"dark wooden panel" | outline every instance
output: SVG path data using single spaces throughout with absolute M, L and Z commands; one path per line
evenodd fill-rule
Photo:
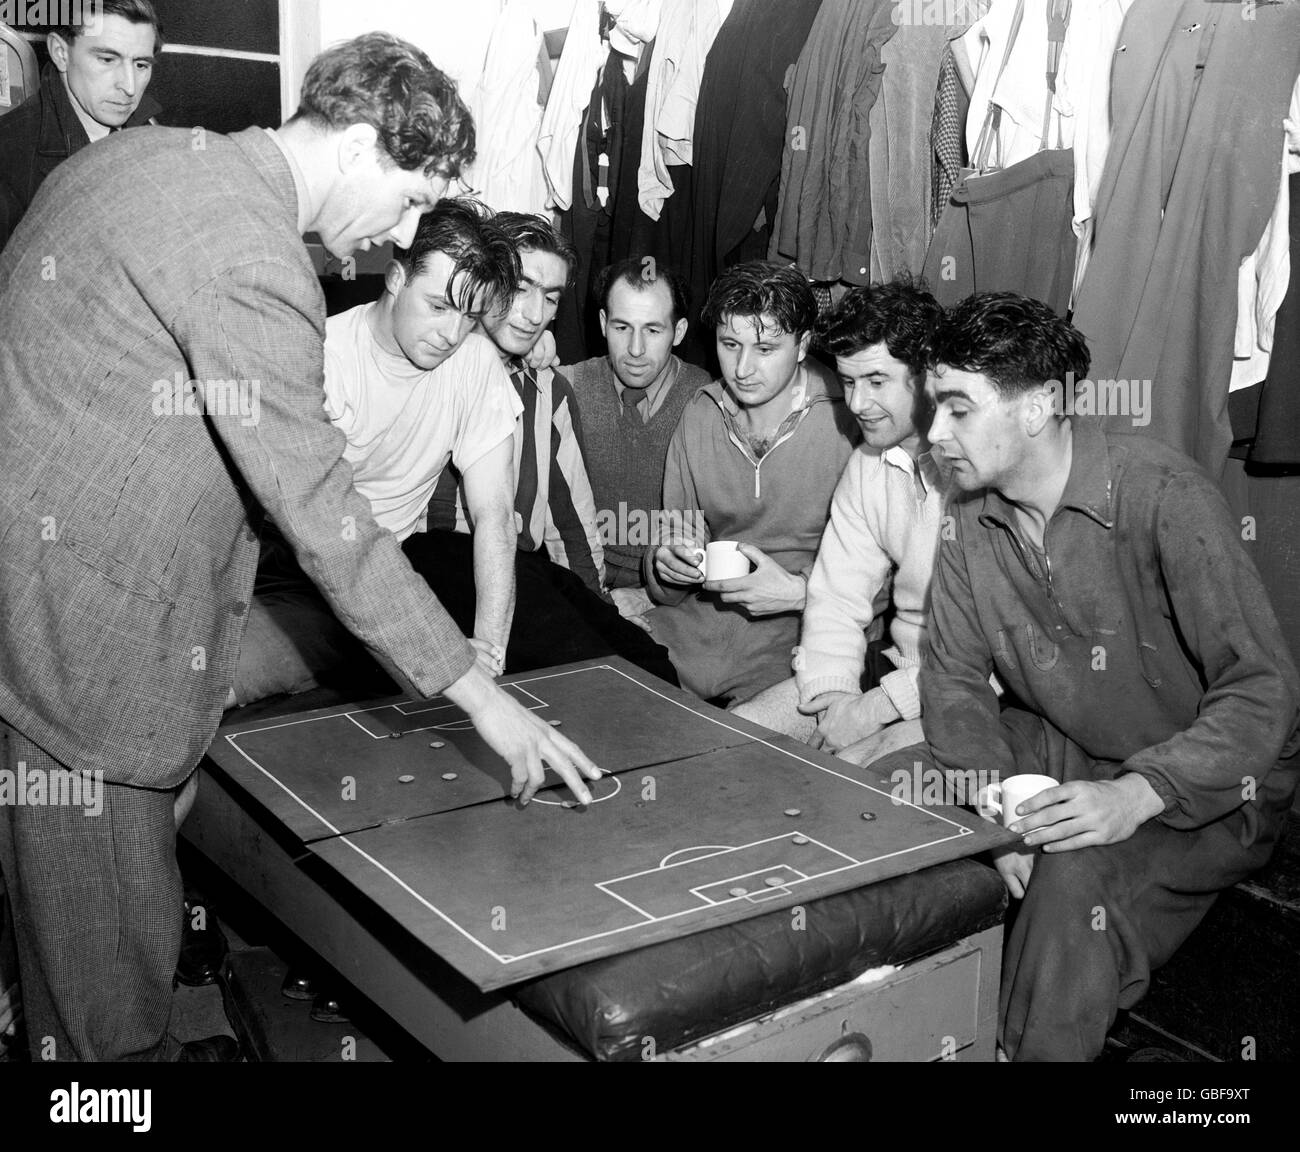
M 169 126 L 189 127 L 200 125 L 214 131 L 228 133 L 252 126 L 277 127 L 280 121 L 279 64 L 175 53 L 165 53 L 148 90 L 163 106 L 160 122 Z
M 274 54 L 279 53 L 279 10 L 277 0 L 220 0 L 219 4 L 208 0 L 155 0 L 163 25 L 164 38 L 170 43 L 223 48 Z
M 279 9 L 276 0 L 178 0 L 153 0 L 159 16 L 165 41 L 171 43 L 275 54 L 279 53 Z M 50 30 L 49 25 L 18 21 L 13 26 L 23 30 L 43 34 Z M 39 10 L 31 0 L 27 4 L 16 7 L 14 12 L 39 15 Z M 50 0 L 50 11 L 58 11 L 60 0 Z

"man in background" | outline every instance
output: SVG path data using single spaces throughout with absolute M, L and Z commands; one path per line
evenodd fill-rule
M 572 381 L 582 419 L 586 457 L 605 552 L 606 584 L 624 614 L 640 615 L 652 607 L 642 579 L 641 562 L 647 545 L 660 543 L 655 534 L 662 525 L 660 506 L 669 441 L 689 400 L 710 378 L 704 370 L 679 360 L 674 351 L 686 334 L 688 302 L 684 282 L 675 271 L 649 258 L 630 258 L 601 270 L 594 291 L 608 353 L 563 369 Z
M 145 93 L 163 43 L 160 23 L 151 0 L 104 0 L 71 7 L 83 20 L 51 31 L 46 39 L 50 60 L 42 71 L 40 88 L 17 108 L 0 118 L 0 249 L 4 246 L 44 180 L 54 168 L 79 150 L 118 129 L 152 123 L 162 107 Z

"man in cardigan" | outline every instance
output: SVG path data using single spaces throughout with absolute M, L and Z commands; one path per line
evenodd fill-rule
M 481 325 L 508 371 L 522 410 L 514 437 L 516 479 L 515 620 L 504 654 L 506 671 L 517 672 L 616 653 L 674 684 L 676 675 L 664 649 L 622 616 L 603 591 L 604 560 L 583 453 L 580 422 L 572 388 L 564 374 L 527 363 L 554 318 L 561 295 L 572 278 L 577 256 L 570 243 L 540 216 L 505 211 L 494 218 L 493 227 L 516 249 L 522 277 L 514 297 L 484 317 Z M 412 535 L 405 543 L 406 553 L 457 621 L 473 619 L 475 598 L 468 562 L 473 536 L 465 508 L 463 480 L 452 467 L 442 475 L 429 507 L 428 531 Z
M 811 571 L 837 482 L 861 435 L 829 372 L 806 359 L 818 306 L 808 282 L 797 269 L 759 261 L 736 265 L 717 277 L 703 311 L 703 320 L 714 332 L 723 379 L 698 390 L 686 407 L 668 448 L 662 508 L 677 530 L 672 540 L 646 549 L 642 567 L 651 596 L 659 606 L 647 614 L 653 636 L 668 647 L 682 684 L 706 699 L 745 700 L 788 676 Z M 698 553 L 710 540 L 734 540 L 754 567 L 747 576 L 706 582 Z
M 651 608 L 640 571 L 645 546 L 659 543 L 664 520 L 659 508 L 669 441 L 687 403 L 710 380 L 706 371 L 682 361 L 673 352 L 686 334 L 688 302 L 684 282 L 676 272 L 648 258 L 631 258 L 602 270 L 594 284 L 601 326 L 607 342 L 608 354 L 566 368 L 582 414 L 585 453 L 605 554 L 606 582 L 621 610 L 637 616 Z
M 0 861 L 14 910 L 25 1019 L 35 1060 L 229 1059 L 232 1041 L 182 1049 L 168 1033 L 174 972 L 181 939 L 182 886 L 176 862 L 173 793 L 192 774 L 216 730 L 233 673 L 252 591 L 258 544 L 248 515 L 260 503 L 338 614 L 421 697 L 444 693 L 466 711 L 482 738 L 510 763 L 518 795 L 532 797 L 548 760 L 585 803 L 598 772 L 574 745 L 521 706 L 476 664 L 474 651 L 353 488 L 342 436 L 325 415 L 322 387 L 323 295 L 301 234 L 311 230 L 338 257 L 389 240 L 408 246 L 419 218 L 473 153 L 473 125 L 451 82 L 416 48 L 384 33 L 372 33 L 330 48 L 306 72 L 299 110 L 279 131 L 207 132 L 200 148 L 188 129 L 121 133 L 79 153 L 53 171 L 0 257 L 0 576 L 0 765 L 13 776 L 96 784 L 98 815 L 73 804 L 0 804 Z
M 1059 782 L 1019 804 L 1011 828 L 1024 842 L 995 854 L 995 863 L 1019 909 L 1008 931 L 1003 958 L 999 1040 L 1012 1060 L 1087 1060 L 1097 1057 L 1118 1008 L 1131 1008 L 1223 890 L 1266 863 L 1295 793 L 1300 754 L 1300 687 L 1258 574 L 1241 545 L 1240 528 L 1212 479 L 1191 459 L 1153 439 L 1105 431 L 1094 418 L 1063 416 L 1061 402 L 1089 368 L 1083 335 L 1041 303 L 1007 292 L 971 295 L 943 318 L 933 340 L 928 390 L 936 405 L 930 442 L 951 464 L 954 488 L 936 558 L 920 686 L 925 735 L 938 768 L 955 773 L 1044 774 Z M 1007 692 L 1001 709 L 988 680 L 994 669 Z
M 146 94 L 155 60 L 162 48 L 159 21 L 151 0 L 102 0 L 98 3 L 74 6 L 68 11 L 81 19 L 51 32 L 46 39 L 51 61 L 42 70 L 40 87 L 24 103 L 0 119 L 0 249 L 14 231 L 41 184 L 54 168 L 76 152 L 116 130 L 152 123 L 162 107 Z
M 945 488 L 925 437 L 925 381 L 929 336 L 941 312 L 932 294 L 905 281 L 851 289 L 819 327 L 818 344 L 834 358 L 847 401 L 865 436 L 837 484 L 830 517 L 810 579 L 794 676 L 735 708 L 737 714 L 862 764 L 922 739 L 917 683 L 927 598 Z M 892 604 L 889 647 L 879 641 L 880 622 Z

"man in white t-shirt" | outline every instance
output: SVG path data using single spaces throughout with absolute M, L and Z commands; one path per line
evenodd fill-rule
M 473 330 L 485 311 L 513 298 L 520 268 L 514 250 L 489 224 L 487 211 L 470 200 L 444 199 L 422 219 L 411 245 L 388 265 L 382 297 L 327 320 L 324 363 L 326 413 L 347 439 L 344 456 L 353 469 L 354 487 L 370 503 L 375 520 L 403 541 L 424 528 L 427 506 L 444 468 L 453 463 L 463 478 L 466 505 L 474 524 L 474 574 L 477 599 L 472 642 L 484 667 L 493 675 L 500 673 L 514 609 L 515 547 L 513 432 L 521 406 L 493 344 Z M 274 693 L 302 691 L 320 682 L 347 681 L 365 655 L 319 599 L 283 545 L 271 534 L 266 541 L 234 689 L 234 701 L 241 705 Z

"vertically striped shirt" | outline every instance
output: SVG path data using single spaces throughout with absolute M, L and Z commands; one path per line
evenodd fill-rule
M 514 438 L 516 484 L 515 515 L 519 548 L 530 553 L 544 546 L 551 560 L 575 572 L 593 592 L 601 593 L 605 576 L 603 547 L 596 520 L 596 510 L 581 448 L 581 425 L 573 389 L 568 379 L 550 369 L 537 371 L 512 362 L 508 365 L 511 381 L 525 408 L 517 420 Z M 428 509 L 428 528 L 470 532 L 459 473 L 450 465 L 442 474 Z

